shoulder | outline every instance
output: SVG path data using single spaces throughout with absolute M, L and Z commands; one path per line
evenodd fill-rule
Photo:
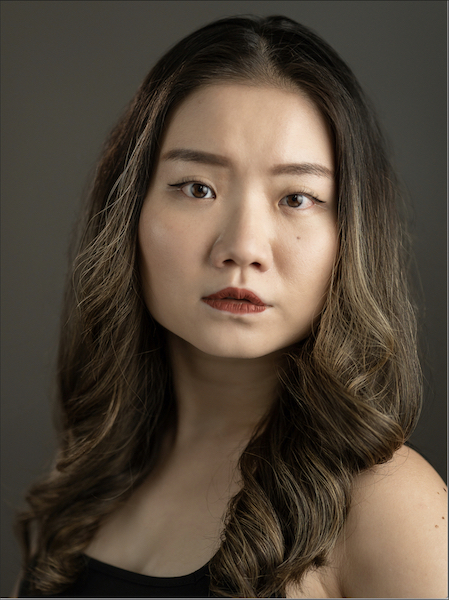
M 339 557 L 342 589 L 346 597 L 372 597 L 445 598 L 447 594 L 447 486 L 429 463 L 416 452 L 404 446 L 395 455 L 391 461 L 361 474 L 355 480 L 351 507 L 345 527 L 336 550 Z

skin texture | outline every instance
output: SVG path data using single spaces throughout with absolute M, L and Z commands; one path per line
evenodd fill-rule
M 255 426 L 274 399 L 277 381 L 275 367 L 282 349 L 305 336 L 322 308 L 338 245 L 336 226 L 335 186 L 331 177 L 292 172 L 275 175 L 271 172 L 276 165 L 315 163 L 333 171 L 332 143 L 325 123 L 312 104 L 298 92 L 245 85 L 225 84 L 199 89 L 171 115 L 154 177 L 143 206 L 139 228 L 139 243 L 144 295 L 150 312 L 167 330 L 177 406 L 176 426 L 168 432 L 158 465 L 139 489 L 100 529 L 87 550 L 87 555 L 127 570 L 160 577 L 185 575 L 203 566 L 217 551 L 227 503 L 240 487 L 237 460 Z M 446 487 L 431 466 L 415 452 L 402 448 L 391 462 L 366 472 L 355 480 L 352 507 L 346 524 L 327 566 L 307 574 L 300 587 L 291 584 L 286 593 L 293 598 L 378 597 L 446 597 Z M 239 315 L 210 308 L 201 299 L 228 286 L 241 287 L 256 293 L 269 307 L 262 313 Z M 217 154 L 227 165 L 207 164 L 166 157 L 170 151 L 186 149 Z M 294 193 L 306 195 L 293 202 Z
M 396 453 L 393 460 L 361 475 L 356 482 L 351 512 L 340 545 L 342 578 L 347 597 L 442 598 L 447 597 L 447 486 L 435 471 L 419 454 L 408 448 L 404 447 Z
M 324 120 L 308 100 L 296 93 L 273 89 L 228 84 L 216 85 L 197 91 L 183 103 L 173 116 L 162 146 L 161 155 L 153 181 L 142 210 L 139 233 L 145 296 L 149 310 L 156 320 L 174 334 L 204 353 L 219 357 L 254 358 L 268 355 L 304 338 L 322 307 L 335 257 L 337 246 L 335 185 L 332 178 L 310 174 L 272 174 L 273 166 L 290 164 L 318 163 L 333 171 L 332 144 Z M 241 315 L 215 310 L 200 299 L 229 286 L 247 289 L 257 294 L 268 306 L 264 312 Z M 168 160 L 166 155 L 176 149 L 197 150 L 223 156 L 230 166 L 207 165 L 185 160 Z M 302 204 L 297 207 L 288 205 L 288 195 L 299 194 Z M 170 187 L 183 181 L 200 182 L 203 187 L 189 185 Z M 206 197 L 191 197 L 199 191 Z
M 350 512 L 344 529 L 331 556 L 327 567 L 307 575 L 301 588 L 292 585 L 288 590 L 288 598 L 447 598 L 447 486 L 433 468 L 416 451 L 403 446 L 389 462 L 365 472 L 356 478 Z

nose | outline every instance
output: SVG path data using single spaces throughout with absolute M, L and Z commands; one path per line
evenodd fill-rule
M 217 237 L 211 251 L 210 257 L 212 265 L 217 268 L 223 268 L 235 266 L 242 268 L 252 268 L 261 272 L 267 271 L 271 267 L 273 258 L 272 253 L 270 219 L 260 198 L 238 198 L 235 203 L 230 203 L 224 215 L 220 215 L 220 221 Z

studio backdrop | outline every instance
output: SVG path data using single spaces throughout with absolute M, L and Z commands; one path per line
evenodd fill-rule
M 1 596 L 9 595 L 20 568 L 20 552 L 12 531 L 12 519 L 30 483 L 50 467 L 55 446 L 51 415 L 51 405 L 58 325 L 69 238 L 88 179 L 105 138 L 156 59 L 183 36 L 216 18 L 239 14 L 282 14 L 308 25 L 332 45 L 353 70 L 374 103 L 389 140 L 395 164 L 409 195 L 411 230 L 419 275 L 415 283 L 420 293 L 421 325 L 426 383 L 424 412 L 412 443 L 446 479 L 446 155 L 446 2 L 442 1 L 84 1 L 13 1 L 2 2 L 2 102 L 2 247 L 2 403 L 1 407 L 2 519 Z

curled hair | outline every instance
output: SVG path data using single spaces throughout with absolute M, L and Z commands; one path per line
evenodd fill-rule
M 338 200 L 339 249 L 325 305 L 313 330 L 305 340 L 285 350 L 285 361 L 279 371 L 279 394 L 270 412 L 243 451 L 239 464 L 243 485 L 229 503 L 220 548 L 210 563 L 211 591 L 221 597 L 268 597 L 285 595 L 287 584 L 300 581 L 308 570 L 324 565 L 347 519 L 354 475 L 385 461 L 409 438 L 418 418 L 421 399 L 420 369 L 417 357 L 414 310 L 407 292 L 405 239 L 398 211 L 399 191 L 376 119 L 354 76 L 335 51 L 309 29 L 285 17 L 248 17 L 223 18 L 192 33 L 169 50 L 151 71 L 108 140 L 98 167 L 81 224 L 66 290 L 58 359 L 59 451 L 53 472 L 31 488 L 27 498 L 30 507 L 17 520 L 25 548 L 24 558 L 34 593 L 56 594 L 75 580 L 83 566 L 83 552 L 102 523 L 152 471 L 163 434 L 175 410 L 169 361 L 165 355 L 163 330 L 148 312 L 142 298 L 137 251 L 137 229 L 141 208 L 156 164 L 162 134 L 171 113 L 193 90 L 219 82 L 241 82 L 247 85 L 268 85 L 307 94 L 328 122 L 334 146 Z

